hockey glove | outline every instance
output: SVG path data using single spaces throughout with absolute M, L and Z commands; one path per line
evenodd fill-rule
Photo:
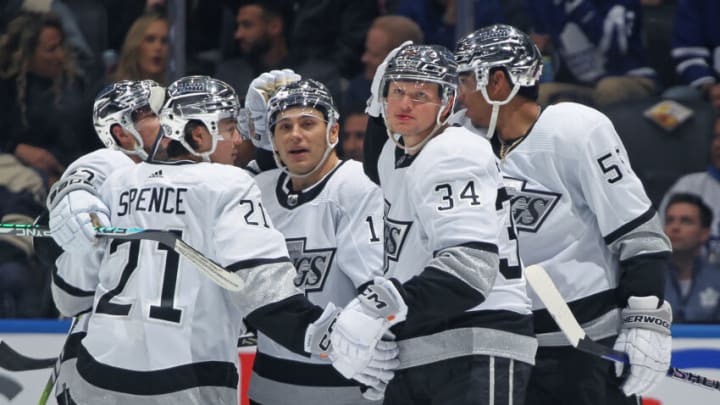
M 94 187 L 84 175 L 73 173 L 55 184 L 50 190 L 47 202 L 49 213 L 49 225 L 52 237 L 63 250 L 69 252 L 84 252 L 95 247 L 96 238 L 95 225 L 106 226 L 110 224 L 108 207 L 100 200 Z M 100 224 L 95 223 L 91 214 L 97 218 Z
M 405 320 L 408 309 L 401 295 L 392 282 L 381 277 L 375 277 L 374 282 L 365 289 L 362 294 L 352 300 L 339 315 L 331 331 L 332 348 L 330 355 L 334 367 L 346 378 L 352 378 L 371 386 L 360 380 L 363 373 L 377 373 L 378 379 L 384 379 L 384 371 L 395 369 L 399 363 L 397 359 L 393 359 L 393 354 L 397 356 L 397 346 L 392 342 L 381 342 L 382 336 L 387 333 L 390 327 Z
M 363 394 L 366 398 L 382 396 L 387 382 L 391 380 L 394 375 L 392 371 L 398 365 L 397 356 L 398 352 L 396 343 L 380 341 L 374 349 L 370 351 L 370 360 L 367 368 L 355 376 L 355 380 L 369 387 Z M 335 322 L 340 311 L 334 304 L 328 303 L 320 317 L 314 322 L 308 326 L 305 336 L 304 349 L 313 355 L 323 358 L 329 358 L 332 345 L 330 338 Z M 339 343 L 343 346 L 348 343 Z
M 249 115 L 248 120 L 242 119 L 238 120 L 239 128 L 240 133 L 248 137 L 257 148 L 261 148 L 272 152 L 274 150 L 267 130 L 267 103 L 272 93 L 280 87 L 293 82 L 300 80 L 301 76 L 289 69 L 275 70 L 261 74 L 251 82 L 246 95 L 245 101 L 245 105 Z
M 370 91 L 371 89 L 371 94 L 367 101 L 365 112 L 372 117 L 380 117 L 382 110 L 382 103 L 383 89 L 380 88 L 382 81 L 388 62 L 405 46 L 413 44 L 413 41 L 406 41 L 389 52 L 381 64 L 377 68 L 372 81 Z
M 640 297 L 631 296 L 628 300 L 628 307 L 622 310 L 623 325 L 613 349 L 627 353 L 630 361 L 630 367 L 629 374 L 622 386 L 625 395 L 643 395 L 650 391 L 666 374 L 670 364 L 671 354 L 671 343 L 670 327 L 672 319 L 672 313 L 670 305 L 666 301 L 658 308 L 659 298 L 654 296 Z M 622 375 L 624 365 L 619 363 L 615 365 L 618 377 Z

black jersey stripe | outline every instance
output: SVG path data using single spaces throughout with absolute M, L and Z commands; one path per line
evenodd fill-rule
M 209 386 L 224 387 L 236 389 L 239 377 L 235 364 L 231 362 L 217 361 L 208 361 L 181 365 L 164 369 L 149 371 L 143 371 L 131 370 L 112 366 L 99 362 L 93 357 L 81 343 L 78 348 L 77 359 L 77 371 L 88 382 L 100 388 L 135 395 L 160 395 L 202 386 Z
M 654 216 L 656 212 L 654 208 L 650 207 L 647 211 L 636 218 L 623 225 L 617 229 L 606 236 L 604 238 L 606 245 L 609 245 L 624 235 L 628 233 L 634 229 L 650 220 Z
M 290 259 L 287 257 L 279 257 L 275 258 L 260 258 L 252 259 L 236 262 L 228 266 L 226 270 L 233 272 L 246 269 L 251 268 L 262 265 L 278 263 L 290 262 Z
M 474 242 L 468 242 L 457 245 L 452 246 L 437 250 L 433 252 L 433 257 L 435 257 L 445 249 L 456 247 L 464 247 L 478 250 L 485 251 L 496 254 L 498 254 L 499 250 L 498 246 L 496 244 L 485 242 L 481 242 L 478 241 Z
M 253 371 L 263 377 L 274 381 L 304 386 L 330 386 L 335 387 L 358 386 L 359 384 L 351 380 L 345 378 L 330 364 L 313 364 L 284 359 L 273 357 L 261 352 L 257 352 L 253 366 Z
M 580 324 L 591 321 L 618 307 L 617 302 L 617 291 L 613 289 L 604 291 L 567 303 Z M 559 329 L 556 323 L 545 308 L 533 311 L 535 327 L 536 333 L 545 333 L 558 331 Z
M 72 285 L 63 279 L 58 273 L 58 269 L 54 268 L 52 272 L 53 283 L 59 288 L 66 293 L 75 297 L 85 297 L 94 296 L 95 291 L 91 291 L 83 290 Z

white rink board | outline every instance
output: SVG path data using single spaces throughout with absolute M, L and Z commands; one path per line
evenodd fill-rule
M 675 325 L 673 329 L 673 362 L 677 367 L 690 370 L 711 378 L 720 379 L 720 325 L 707 326 L 687 325 Z M 65 340 L 65 332 L 69 327 L 69 321 L 49 321 L 43 320 L 31 321 L 0 320 L 0 339 L 4 340 L 13 348 L 24 355 L 37 358 L 54 357 L 58 355 Z M 666 378 L 649 397 L 659 401 L 661 405 L 720 405 L 720 391 L 712 391 L 695 387 L 685 383 Z M 0 392 L 0 405 L 9 404 L 32 405 L 36 404 L 51 372 L 50 369 L 22 372 L 10 372 L 0 369 L 0 391 L 8 384 L 12 384 L 8 379 L 21 385 L 22 390 L 10 400 Z M 57 404 L 53 396 L 47 404 Z M 702 367 L 696 367 L 699 363 Z

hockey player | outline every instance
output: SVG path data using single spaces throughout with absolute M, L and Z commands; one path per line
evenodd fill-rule
M 263 196 L 263 206 L 275 226 L 283 235 L 297 272 L 294 282 L 311 302 L 324 307 L 329 301 L 340 307 L 345 306 L 374 276 L 382 276 L 382 222 L 383 208 L 381 190 L 364 175 L 360 162 L 339 160 L 335 150 L 339 134 L 339 115 L 329 91 L 323 84 L 311 79 L 303 79 L 279 88 L 269 100 L 266 111 L 258 112 L 253 116 L 266 116 L 268 134 L 276 154 L 277 163 L 280 168 L 260 173 L 255 178 Z M 286 349 L 259 332 L 257 354 L 254 362 L 249 397 L 252 403 L 280 405 L 287 404 L 362 404 L 370 402 L 363 399 L 358 383 L 347 379 L 334 370 L 328 359 L 307 358 Z M 247 100 L 268 94 L 267 88 L 284 79 L 287 72 L 273 71 L 263 74 L 267 81 L 255 80 L 253 84 L 266 83 L 262 88 L 249 87 Z M 372 388 L 364 394 L 369 398 L 380 399 L 382 389 Z M 262 106 L 265 102 L 261 101 L 247 106 Z
M 161 155 L 164 148 L 161 142 L 157 142 L 160 125 L 157 115 L 164 99 L 164 89 L 152 80 L 138 81 L 122 81 L 111 84 L 99 93 L 94 103 L 93 118 L 96 133 L 107 148 L 97 150 L 81 157 L 72 163 L 51 190 L 48 200 L 49 224 L 53 232 L 54 241 L 46 238 L 36 238 L 33 243 L 37 246 L 57 243 L 65 252 L 47 259 L 55 264 L 51 288 L 55 304 L 63 315 L 76 317 L 64 347 L 62 355 L 62 362 L 56 382 L 56 396 L 59 404 L 72 404 L 68 389 L 75 374 L 75 351 L 85 334 L 93 301 L 94 283 L 71 287 L 65 280 L 71 272 L 83 271 L 82 253 L 93 247 L 96 243 L 93 232 L 87 228 L 93 226 L 89 213 L 94 213 L 104 224 L 108 224 L 108 208 L 92 193 L 102 185 L 110 173 L 145 159 L 156 151 Z M 40 247 L 39 251 L 52 252 L 57 250 Z
M 167 147 L 168 161 L 143 162 L 113 172 L 97 193 L 110 210 L 109 219 L 114 226 L 164 229 L 178 232 L 184 240 L 243 278 L 246 286 L 240 293 L 223 290 L 170 249 L 149 241 L 113 240 L 85 253 L 85 271 L 68 274 L 70 286 L 95 283 L 94 304 L 87 333 L 78 350 L 77 367 L 79 375 L 69 389 L 77 403 L 204 403 L 237 403 L 236 341 L 244 327 L 257 328 L 294 352 L 329 356 L 343 375 L 371 384 L 392 368 L 397 349 L 390 343 L 378 344 L 380 337 L 393 322 L 380 317 L 388 315 L 372 309 L 364 298 L 358 300 L 364 307 L 342 312 L 335 321 L 336 308 L 329 303 L 324 310 L 308 302 L 292 283 L 295 271 L 290 263 L 282 236 L 273 228 L 262 206 L 259 191 L 252 179 L 239 168 L 205 162 L 216 148 L 220 120 L 237 115 L 238 98 L 227 84 L 207 77 L 185 77 L 168 86 L 166 103 L 161 113 L 163 133 L 172 140 Z M 403 319 L 402 301 L 385 299 L 382 304 L 394 304 L 399 320 Z M 331 323 L 335 322 L 332 348 L 326 345 Z M 380 285 L 373 289 L 389 298 L 393 291 Z
M 620 379 L 622 366 L 573 350 L 539 300 L 533 299 L 535 329 L 540 346 L 528 391 L 526 404 L 629 404 L 638 401 L 632 396 L 647 393 L 664 375 L 669 365 L 671 350 L 670 324 L 672 311 L 663 298 L 664 279 L 670 248 L 657 216 L 638 178 L 632 170 L 626 151 L 610 120 L 597 110 L 574 103 L 560 103 L 543 109 L 536 103 L 538 78 L 542 67 L 542 57 L 527 35 L 510 26 L 494 25 L 471 33 L 459 41 L 455 54 L 459 67 L 460 99 L 467 108 L 467 116 L 477 128 L 485 128 L 498 157 L 506 185 L 512 190 L 512 210 L 519 232 L 521 258 L 527 264 L 540 264 L 547 270 L 589 337 L 629 354 L 631 364 L 626 378 Z
M 374 117 L 383 116 L 388 130 L 379 158 L 365 156 L 368 162 L 375 161 L 385 201 L 385 275 L 400 292 L 408 307 L 407 320 L 392 328 L 400 349 L 400 366 L 385 393 L 385 404 L 445 403 L 450 404 L 506 404 L 522 402 L 537 344 L 532 333 L 531 311 L 509 214 L 509 203 L 490 145 L 464 128 L 447 125 L 454 104 L 457 85 L 456 64 L 449 50 L 438 46 L 404 45 L 392 52 L 376 73 L 367 112 Z M 380 135 L 376 132 L 367 134 L 376 138 Z
M 165 149 L 169 140 L 159 137 L 160 124 L 157 115 L 162 105 L 165 89 L 152 81 L 122 81 L 114 83 L 99 93 L 94 104 L 93 119 L 96 132 L 106 147 L 85 155 L 71 164 L 53 190 L 62 190 L 68 185 L 76 184 L 66 190 L 53 194 L 48 201 L 53 207 L 51 223 L 55 238 L 67 252 L 48 261 L 55 262 L 56 268 L 53 277 L 52 291 L 56 305 L 63 315 L 76 317 L 63 351 L 63 361 L 56 383 L 56 394 L 59 403 L 71 403 L 68 388 L 72 383 L 75 366 L 75 353 L 80 341 L 85 335 L 93 300 L 94 280 L 78 289 L 65 282 L 68 272 L 75 272 L 84 267 L 71 252 L 85 252 L 98 242 L 89 228 L 91 224 L 90 213 L 97 215 L 103 224 L 108 225 L 107 214 L 109 210 L 100 200 L 90 194 L 98 190 L 110 173 L 121 168 L 146 160 L 150 155 L 162 160 L 166 158 Z M 210 157 L 214 162 L 231 164 L 233 160 L 234 146 L 239 139 L 234 117 L 229 117 L 219 122 L 221 138 L 214 153 Z M 35 244 L 48 244 L 48 239 L 36 238 Z M 201 131 L 205 128 L 195 127 L 194 131 Z

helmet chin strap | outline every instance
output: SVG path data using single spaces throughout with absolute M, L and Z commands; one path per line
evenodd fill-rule
M 500 106 L 504 105 L 510 102 L 518 92 L 520 88 L 519 84 L 515 84 L 512 89 L 510 93 L 506 99 L 501 101 L 491 100 L 487 93 L 487 89 L 485 85 L 480 85 L 480 90 L 483 96 L 488 103 L 492 105 L 492 109 L 490 121 L 487 132 L 486 137 L 489 139 L 491 139 L 494 133 L 496 126 Z
M 152 147 L 151 150 L 150 155 L 143 159 L 144 160 L 149 161 L 153 161 L 159 149 L 162 138 L 163 138 L 162 129 L 160 129 L 156 137 Z M 147 154 L 143 149 L 142 152 L 144 152 L 147 156 Z
M 128 155 L 134 155 L 139 157 L 142 161 L 147 161 L 149 157 L 147 152 L 144 150 L 143 146 L 144 144 L 141 136 L 134 127 L 129 128 L 122 128 L 131 134 L 135 141 L 135 147 L 131 150 L 119 147 L 122 152 Z

